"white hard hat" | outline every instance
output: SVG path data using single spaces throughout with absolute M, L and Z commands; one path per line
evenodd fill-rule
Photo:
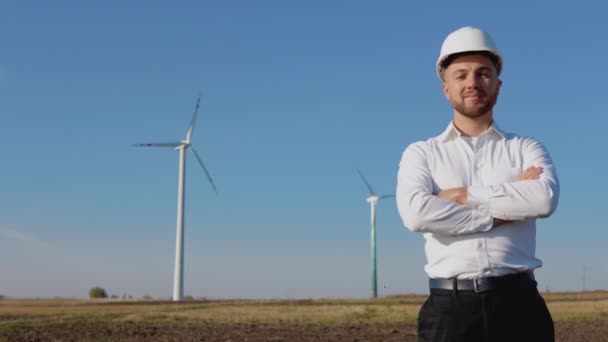
M 441 48 L 440 55 L 437 61 L 436 66 L 438 76 L 443 82 L 442 71 L 448 65 L 443 65 L 450 56 L 457 54 L 472 52 L 486 52 L 496 65 L 497 71 L 497 75 L 500 75 L 503 67 L 503 61 L 501 56 L 497 49 L 493 40 L 487 32 L 481 29 L 472 27 L 463 27 L 449 34 L 444 41 Z

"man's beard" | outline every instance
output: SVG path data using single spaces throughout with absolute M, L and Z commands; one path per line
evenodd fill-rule
M 467 107 L 466 102 L 466 98 L 459 102 L 452 101 L 452 105 L 455 110 L 465 116 L 469 118 L 477 118 L 482 116 L 491 111 L 496 103 L 497 99 L 497 93 L 495 93 L 490 96 L 484 96 L 483 103 L 476 103 Z

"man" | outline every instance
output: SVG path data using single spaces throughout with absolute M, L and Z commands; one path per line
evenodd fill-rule
M 398 173 L 397 206 L 405 225 L 414 232 L 424 234 L 427 260 L 425 270 L 429 277 L 430 295 L 420 310 L 418 326 L 419 341 L 554 341 L 553 320 L 538 292 L 532 271 L 543 264 L 535 255 L 535 219 L 550 216 L 558 206 L 559 188 L 555 168 L 547 151 L 537 140 L 503 131 L 494 120 L 493 111 L 502 82 L 498 77 L 503 67 L 502 57 L 488 33 L 478 28 L 465 27 L 449 34 L 443 43 L 437 65 L 437 73 L 443 84 L 443 92 L 453 108 L 453 119 L 443 133 L 427 140 L 413 143 L 404 150 Z

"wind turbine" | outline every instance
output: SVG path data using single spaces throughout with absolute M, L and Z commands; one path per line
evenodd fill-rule
M 377 298 L 377 271 L 376 248 L 376 210 L 378 203 L 378 201 L 382 199 L 395 197 L 395 195 L 377 195 L 360 170 L 357 169 L 357 171 L 362 180 L 365 184 L 370 192 L 370 196 L 366 199 L 369 204 L 370 202 L 371 214 L 371 249 L 372 271 L 372 294 L 373 298 Z
M 191 143 L 191 138 L 200 104 L 200 96 L 198 96 L 190 124 L 186 135 L 186 139 L 178 142 L 154 143 L 135 144 L 134 146 L 141 147 L 164 147 L 173 148 L 179 152 L 179 168 L 178 187 L 177 210 L 176 245 L 175 263 L 173 297 L 173 301 L 180 301 L 183 297 L 183 284 L 184 256 L 183 252 L 184 246 L 184 216 L 185 194 L 185 172 L 186 150 L 190 148 L 206 175 L 217 196 L 217 190 L 209 173 L 202 160 L 194 148 Z

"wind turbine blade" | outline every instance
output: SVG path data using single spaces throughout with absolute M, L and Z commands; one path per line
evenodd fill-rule
M 200 94 L 197 98 L 195 108 L 193 112 L 193 114 L 187 133 L 186 140 L 187 142 L 191 142 L 190 141 L 195 124 L 197 115 L 200 105 Z
M 360 170 L 358 168 L 357 171 L 359 174 L 361 178 L 366 185 L 371 195 L 375 196 L 376 194 L 375 192 Z
M 137 144 L 133 144 L 134 147 L 177 147 L 184 144 L 182 143 L 184 142 L 168 142 L 166 143 L 149 143 Z
M 381 199 L 390 198 L 394 198 L 395 196 L 394 194 L 391 194 L 387 195 L 382 195 L 378 198 Z
M 216 194 L 217 196 L 218 194 L 218 192 L 214 183 L 209 173 L 202 160 L 194 148 L 193 148 L 191 144 L 190 147 L 197 160 L 204 171 L 214 190 Z

